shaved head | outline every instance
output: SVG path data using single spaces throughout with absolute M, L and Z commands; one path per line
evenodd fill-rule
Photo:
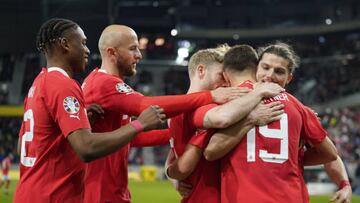
M 121 46 L 123 41 L 130 37 L 134 37 L 135 36 L 137 38 L 136 32 L 131 28 L 127 26 L 123 25 L 119 25 L 113 24 L 115 25 L 110 25 L 105 28 L 102 33 L 99 40 L 98 45 L 99 50 L 101 55 L 103 55 L 104 50 L 109 47 L 116 47 Z
M 135 31 L 131 28 L 127 26 L 123 25 L 110 25 L 104 29 L 101 35 L 99 40 L 98 45 L 102 60 L 102 67 L 107 67 L 108 71 L 113 74 L 118 75 L 122 77 L 132 76 L 136 74 L 136 66 L 139 61 L 142 57 L 142 55 L 139 49 L 139 44 L 137 35 Z

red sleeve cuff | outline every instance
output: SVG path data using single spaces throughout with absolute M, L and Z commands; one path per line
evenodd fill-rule
M 219 105 L 215 104 L 210 104 L 201 107 L 194 111 L 192 117 L 192 124 L 197 128 L 203 128 L 203 123 L 205 115 L 209 110 Z
M 188 144 L 191 144 L 196 146 L 200 148 L 201 149 L 205 149 L 207 145 L 208 144 L 211 137 L 214 133 L 214 130 L 212 129 L 208 129 L 210 130 L 199 130 L 193 135 Z

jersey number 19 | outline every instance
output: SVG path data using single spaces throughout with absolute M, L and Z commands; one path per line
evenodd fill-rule
M 247 162 L 255 162 L 256 148 L 256 143 L 255 145 L 256 137 L 256 132 L 255 128 L 259 129 L 260 136 L 263 136 L 267 138 L 280 139 L 280 154 L 270 153 L 266 150 L 259 149 L 259 158 L 266 162 L 277 163 L 284 163 L 288 158 L 288 116 L 285 112 L 281 117 L 280 121 L 280 129 L 270 129 L 267 125 L 263 126 L 258 126 L 251 129 L 247 134 Z

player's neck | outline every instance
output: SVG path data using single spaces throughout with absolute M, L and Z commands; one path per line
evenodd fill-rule
M 235 75 L 234 77 L 230 78 L 230 85 L 234 87 L 239 85 L 248 80 L 250 80 L 252 82 L 256 82 L 255 76 L 252 74 L 242 74 L 240 75 Z
M 108 63 L 104 60 L 101 65 L 100 69 L 107 73 L 108 74 L 114 75 L 121 78 L 122 79 L 124 79 L 123 76 L 118 69 L 119 68 L 116 68 L 113 64 L 109 63 Z
M 47 63 L 46 67 L 48 68 L 53 67 L 57 67 L 63 69 L 69 76 L 71 79 L 73 76 L 73 72 L 70 67 L 72 67 L 68 64 L 64 63 L 64 62 L 51 59 L 47 59 Z
M 190 82 L 190 86 L 187 92 L 187 94 L 198 92 L 203 91 L 201 88 L 200 84 L 196 83 L 192 81 Z

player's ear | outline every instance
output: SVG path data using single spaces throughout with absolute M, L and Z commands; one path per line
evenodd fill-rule
M 200 64 L 196 67 L 196 71 L 198 74 L 200 79 L 203 79 L 205 76 L 206 70 L 205 65 L 201 64 Z
M 58 43 L 61 48 L 68 51 L 70 48 L 69 44 L 66 38 L 65 37 L 61 37 L 59 38 L 58 39 Z
M 225 70 L 223 73 L 223 76 L 225 81 L 228 85 L 229 86 L 230 86 L 230 82 L 228 74 Z
M 111 56 L 115 55 L 115 48 L 111 47 L 107 47 L 105 50 L 108 55 Z

